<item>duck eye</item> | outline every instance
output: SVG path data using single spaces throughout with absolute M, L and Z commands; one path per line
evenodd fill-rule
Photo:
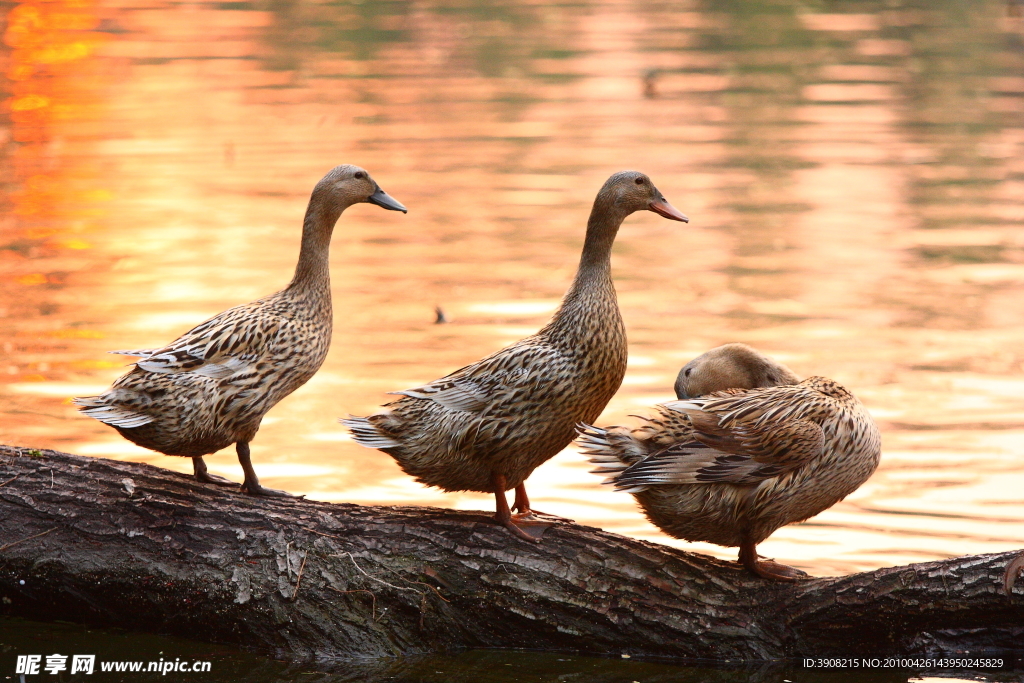
M 644 179 L 640 177 L 636 178 L 635 182 L 637 185 L 641 185 L 644 184 Z
M 366 178 L 364 173 L 360 171 L 355 173 L 354 176 L 357 179 L 362 179 Z

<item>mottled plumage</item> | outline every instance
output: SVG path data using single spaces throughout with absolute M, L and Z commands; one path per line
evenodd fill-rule
M 512 523 L 504 492 L 515 487 L 518 524 L 531 522 L 524 481 L 535 468 L 572 442 L 577 422 L 595 420 L 621 384 L 626 365 L 626 338 L 610 273 L 610 250 L 618 228 L 627 215 L 644 208 L 677 220 L 687 220 L 668 204 L 646 176 L 635 171 L 612 175 L 598 194 L 589 221 L 583 253 L 574 282 L 551 322 L 536 334 L 429 384 L 397 393 L 404 396 L 374 415 L 343 420 L 360 444 L 385 451 L 396 459 L 403 470 L 423 483 L 447 490 L 495 492 L 498 511 L 496 518 L 519 535 L 530 539 Z
M 812 517 L 854 492 L 875 470 L 880 458 L 880 435 L 870 415 L 854 395 L 833 380 L 813 376 L 797 384 L 747 389 L 706 386 L 720 390 L 704 397 L 673 401 L 657 406 L 658 414 L 638 429 L 581 427 L 580 445 L 610 485 L 633 494 L 651 522 L 673 537 L 741 547 L 741 561 L 758 574 L 784 580 L 794 577 L 784 566 L 757 560 L 755 546 L 780 527 Z
M 325 359 L 331 339 L 332 317 L 328 261 L 328 249 L 333 228 L 344 209 L 355 203 L 368 201 L 389 209 L 406 210 L 378 187 L 364 170 L 346 165 L 335 168 L 315 186 L 305 217 L 300 256 L 294 278 L 287 288 L 267 297 L 229 309 L 202 323 L 163 348 L 112 352 L 141 357 L 132 370 L 114 382 L 111 388 L 99 396 L 77 398 L 73 401 L 87 415 L 112 426 L 133 443 L 170 455 L 193 457 L 198 480 L 228 483 L 207 473 L 202 456 L 236 443 L 246 477 L 243 488 L 251 493 L 278 493 L 260 486 L 249 461 L 248 442 L 254 438 L 265 412 L 313 376 Z

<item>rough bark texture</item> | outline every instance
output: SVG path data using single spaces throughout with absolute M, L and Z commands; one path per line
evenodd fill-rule
M 298 500 L 258 499 L 151 466 L 0 446 L 0 613 L 36 619 L 59 619 L 236 644 L 289 657 L 365 657 L 477 647 L 523 648 L 743 660 L 834 655 L 936 654 L 960 651 L 1010 651 L 1024 649 L 1024 586 L 1018 585 L 1012 598 L 1002 593 L 1002 573 L 1014 553 L 966 557 L 791 584 L 774 584 L 755 578 L 731 563 L 575 525 L 553 526 L 538 546 L 518 540 L 481 513 L 412 507 L 369 507 Z

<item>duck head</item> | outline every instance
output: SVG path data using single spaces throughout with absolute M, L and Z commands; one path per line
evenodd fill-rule
M 717 347 L 688 362 L 679 373 L 674 387 L 678 399 L 689 399 L 728 389 L 744 389 L 797 384 L 800 380 L 793 372 L 783 365 L 767 357 L 746 344 L 732 343 Z
M 366 202 L 388 209 L 407 213 L 406 207 L 382 190 L 365 169 L 352 165 L 340 165 L 331 170 L 317 185 L 314 190 L 314 195 L 321 195 L 338 209 L 342 210 L 354 204 Z
M 600 193 L 608 196 L 615 207 L 627 215 L 640 210 L 649 210 L 669 219 L 688 223 L 688 218 L 669 203 L 662 194 L 654 185 L 650 178 L 644 174 L 636 171 L 622 171 L 611 176 L 605 184 Z

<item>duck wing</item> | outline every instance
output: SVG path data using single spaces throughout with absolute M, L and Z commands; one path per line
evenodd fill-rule
M 447 408 L 460 411 L 475 412 L 483 410 L 489 404 L 489 399 L 479 384 L 463 379 L 453 379 L 443 378 L 422 386 L 406 390 L 388 393 L 396 395 L 402 395 L 418 399 L 431 400 Z
M 516 404 L 525 406 L 537 400 L 541 395 L 562 390 L 569 373 L 563 372 L 571 360 L 556 348 L 531 337 L 439 379 L 419 387 L 393 393 L 417 399 L 430 400 L 450 410 L 481 413 L 504 406 L 514 409 Z
M 165 347 L 151 351 L 149 355 L 136 363 L 139 368 L 154 373 L 173 374 L 189 372 L 217 379 L 223 379 L 242 372 L 267 354 L 270 341 L 288 325 L 289 321 L 269 312 L 258 301 L 227 310 L 193 328 Z
M 805 382 L 798 385 L 756 389 L 721 397 L 669 402 L 663 405 L 665 409 L 685 413 L 693 426 L 692 439 L 674 444 L 626 469 L 615 481 L 617 489 L 636 491 L 652 485 L 714 483 L 752 485 L 795 469 L 823 455 L 826 447 L 826 437 L 820 423 L 842 408 L 834 397 L 823 393 Z
M 694 445 L 694 427 L 689 416 L 684 412 L 657 405 L 657 416 L 632 415 L 644 421 L 642 426 L 631 429 L 619 426 L 601 428 L 583 423 L 577 424 L 578 440 L 582 452 L 596 468 L 591 473 L 606 475 L 605 484 L 615 484 L 620 474 L 632 465 L 683 444 Z M 740 389 L 728 389 L 710 396 L 734 395 L 746 390 Z

